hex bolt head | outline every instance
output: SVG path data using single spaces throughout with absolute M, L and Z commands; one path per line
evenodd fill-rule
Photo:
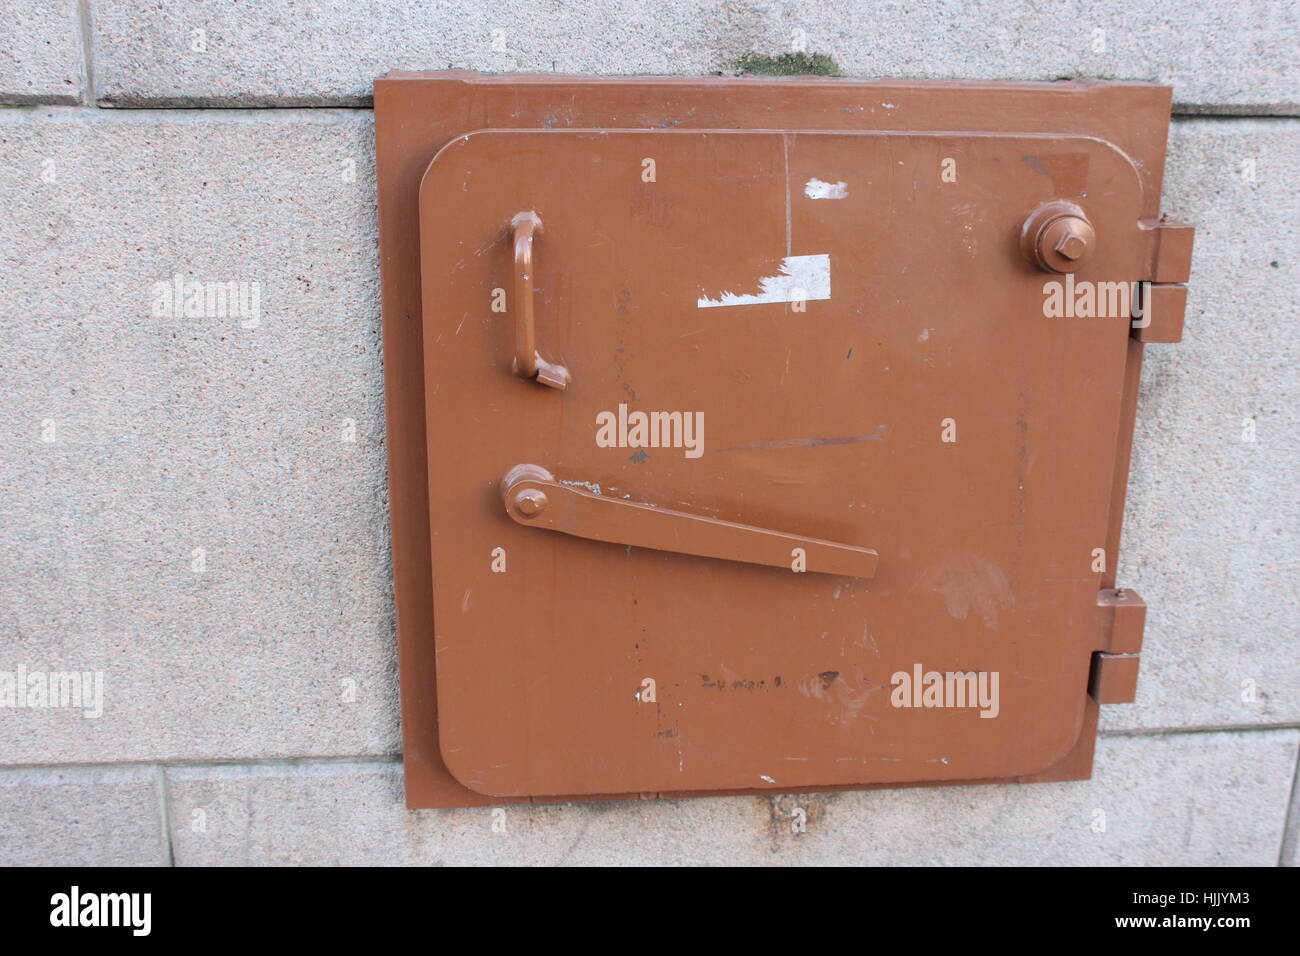
M 1071 261 L 1079 260 L 1087 251 L 1087 242 L 1081 236 L 1072 232 L 1064 235 L 1056 245 L 1056 251 Z
M 516 512 L 526 518 L 532 518 L 542 511 L 548 504 L 548 498 L 544 491 L 537 489 L 525 488 L 514 494 L 513 499 L 513 505 Z

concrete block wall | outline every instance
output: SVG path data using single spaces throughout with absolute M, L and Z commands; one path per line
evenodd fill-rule
M 0 456 L 0 670 L 100 672 L 104 708 L 0 708 L 0 864 L 573 863 L 919 863 L 1296 864 L 1300 836 L 1295 781 L 1300 735 L 1300 563 L 1297 559 L 1298 278 L 1290 225 L 1300 212 L 1300 75 L 1294 54 L 1300 3 L 1130 2 L 874 4 L 840 0 L 552 3 L 541 0 L 267 3 L 11 0 L 0 30 L 0 428 L 10 438 Z M 724 68 L 746 51 L 779 52 L 804 43 L 859 76 L 1043 79 L 1080 75 L 1172 82 L 1176 99 L 1163 208 L 1199 228 L 1184 343 L 1148 347 L 1119 579 L 1150 604 L 1138 703 L 1105 708 L 1094 779 L 1081 783 L 412 812 L 403 809 L 387 509 L 371 81 L 391 67 L 697 74 Z M 158 309 L 158 285 L 175 276 L 260 284 L 256 313 L 197 319 Z M 793 808 L 805 808 L 807 832 L 792 832 Z

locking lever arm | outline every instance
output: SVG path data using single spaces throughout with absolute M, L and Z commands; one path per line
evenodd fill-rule
M 771 530 L 607 497 L 556 481 L 549 472 L 537 465 L 521 464 L 512 468 L 502 480 L 502 493 L 507 513 L 517 523 L 589 539 L 644 548 L 791 569 L 796 559 L 795 549 L 803 549 L 806 571 L 870 579 L 874 577 L 879 554 L 871 549 Z
M 534 211 L 516 213 L 511 222 L 514 268 L 515 353 L 513 365 L 515 374 L 562 391 L 569 383 L 569 373 L 564 367 L 547 362 L 536 351 L 535 311 L 534 306 L 534 240 L 542 232 L 542 221 Z

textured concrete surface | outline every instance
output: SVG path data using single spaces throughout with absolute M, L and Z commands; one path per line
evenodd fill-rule
M 286 0 L 233 4 L 210 0 L 142 6 L 130 0 L 94 0 L 94 54 L 99 102 L 116 105 L 353 105 L 369 102 L 372 80 L 390 69 L 460 68 L 614 74 L 695 74 L 725 68 L 744 52 L 779 53 L 800 47 L 832 55 L 847 74 L 892 77 L 1047 80 L 1076 75 L 1172 82 L 1181 109 L 1245 113 L 1294 113 L 1300 103 L 1300 74 L 1293 40 L 1300 32 L 1300 5 L 1269 0 L 1172 6 L 1159 0 L 1099 0 L 1044 4 L 1028 0 L 983 0 L 916 5 L 840 0 L 687 0 L 650 4 L 632 0 L 600 0 L 570 4 L 517 0 L 461 2 L 417 0 L 372 4 L 325 0 L 309 4 Z
M 1296 781 L 1291 784 L 1291 812 L 1287 814 L 1287 830 L 1282 839 L 1282 866 L 1300 866 L 1300 767 L 1296 767 Z
M 1299 734 L 1295 730 L 1115 737 L 1102 741 L 1095 778 L 1082 783 L 884 791 L 770 798 L 718 798 L 412 812 L 402 808 L 399 764 L 324 763 L 306 766 L 187 768 L 167 771 L 173 843 L 177 864 L 281 865 L 305 861 L 332 864 L 513 864 L 666 865 L 672 864 L 1011 865 L 1277 864 Z
M 0 771 L 0 866 L 159 866 L 170 862 L 162 811 L 162 772 L 155 768 L 69 769 Z
M 6 763 L 42 763 L 397 752 L 398 742 L 387 504 L 371 114 L 321 110 L 247 114 L 131 113 L 53 107 L 0 112 L 0 326 L 8 344 L 0 353 L 0 428 L 11 437 L 0 472 L 0 669 L 102 671 L 105 713 L 95 720 L 68 709 L 18 709 L 0 718 L 0 753 Z M 177 274 L 196 280 L 259 282 L 260 318 L 155 316 L 156 285 Z
M 1147 347 L 1118 581 L 1142 594 L 1149 607 L 1137 703 L 1103 709 L 1103 727 L 1218 726 L 1300 722 L 1300 558 L 1300 509 L 1295 488 L 1300 455 L 1300 338 L 1296 337 L 1300 268 L 1285 224 L 1300 216 L 1300 120 L 1189 120 L 1173 125 L 1163 209 L 1198 226 L 1183 343 Z
M 1293 783 L 1290 810 L 1287 819 L 1282 852 L 1280 861 L 1282 865 L 1291 867 L 1300 866 L 1300 783 Z
M 0 104 L 73 103 L 84 102 L 87 90 L 87 61 L 85 43 L 88 21 L 78 0 L 43 0 L 39 2 L 6 3 L 0 16 Z

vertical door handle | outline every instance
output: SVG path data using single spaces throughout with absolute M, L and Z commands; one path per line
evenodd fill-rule
M 534 287 L 534 239 L 542 233 L 542 221 L 534 211 L 525 211 L 515 215 L 511 223 L 514 263 L 515 352 L 513 371 L 521 377 L 534 380 L 549 387 L 563 390 L 569 382 L 569 373 L 564 367 L 547 362 L 536 350 Z
M 593 540 L 651 549 L 791 569 L 795 567 L 796 548 L 802 552 L 803 571 L 868 579 L 874 576 L 880 556 L 873 549 L 736 523 L 603 496 L 558 481 L 540 465 L 520 464 L 511 469 L 502 480 L 501 491 L 508 516 L 519 524 Z

